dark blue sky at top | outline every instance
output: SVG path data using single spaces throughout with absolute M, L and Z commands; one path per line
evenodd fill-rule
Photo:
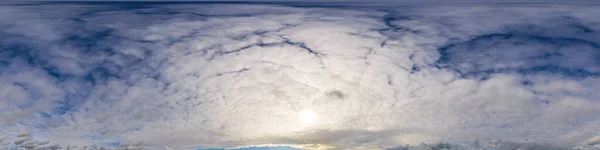
M 350 2 L 355 3 L 379 3 L 383 2 L 388 3 L 431 3 L 435 4 L 446 3 L 543 3 L 564 4 L 568 4 L 583 3 L 587 4 L 594 3 L 599 3 L 598 1 L 590 0 L 572 0 L 568 1 L 556 0 L 23 0 L 21 1 L 11 0 L 16 2 L 31 1 L 69 1 L 73 2 L 80 1 L 103 2 L 127 1 L 148 2 L 152 1 L 157 2 L 157 1 L 164 2 L 309 2 L 313 3 L 318 2 L 322 3 L 333 2 L 346 3 Z

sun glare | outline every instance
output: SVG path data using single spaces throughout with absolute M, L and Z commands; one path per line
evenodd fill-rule
M 305 111 L 301 111 L 299 117 L 302 122 L 307 125 L 310 125 L 316 123 L 317 117 L 317 115 L 311 110 L 303 110 Z

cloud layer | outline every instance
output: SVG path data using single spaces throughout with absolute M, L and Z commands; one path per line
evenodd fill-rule
M 18 143 L 17 134 L 28 131 L 39 139 L 62 145 L 76 145 L 143 146 L 149 149 L 187 149 L 213 147 L 232 147 L 263 144 L 285 144 L 341 148 L 388 148 L 406 144 L 433 143 L 443 141 L 460 143 L 479 140 L 498 139 L 515 143 L 546 143 L 562 147 L 592 147 L 588 139 L 597 136 L 600 129 L 600 93 L 600 46 L 598 10 L 591 6 L 573 5 L 498 5 L 434 6 L 412 5 L 376 6 L 301 6 L 217 4 L 187 5 L 145 5 L 122 3 L 100 5 L 70 4 L 6 5 L 0 7 L 0 96 L 0 133 L 9 141 L 8 148 Z M 308 124 L 300 118 L 306 110 L 315 114 L 314 122 Z

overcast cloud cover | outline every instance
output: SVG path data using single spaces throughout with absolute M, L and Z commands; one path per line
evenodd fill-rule
M 456 149 L 494 148 L 499 149 L 531 148 L 546 149 L 598 149 L 600 126 L 600 10 L 598 5 L 533 4 L 529 5 L 495 4 L 428 5 L 359 5 L 193 4 L 105 3 L 94 5 L 83 3 L 31 3 L 24 5 L 0 4 L 0 141 L 5 149 L 28 146 L 43 149 L 71 146 L 98 145 L 115 149 L 186 149 L 220 147 L 239 147 L 264 144 L 287 145 L 308 149 L 403 149 L 406 144 L 414 145 L 410 149 L 432 149 L 420 143 L 447 142 Z M 301 118 L 306 111 L 314 111 L 314 121 L 307 122 Z

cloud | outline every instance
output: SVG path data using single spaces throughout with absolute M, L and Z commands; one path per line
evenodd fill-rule
M 600 39 L 596 36 L 600 20 L 593 18 L 598 12 L 592 7 L 573 5 L 539 7 L 531 5 L 515 7 L 495 5 L 443 6 L 416 5 L 405 9 L 379 6 L 366 7 L 296 7 L 277 5 L 160 5 L 118 8 L 107 5 L 61 5 L 8 5 L 1 7 L 0 24 L 0 77 L 1 119 L 0 133 L 16 145 L 40 146 L 45 144 L 18 139 L 19 131 L 30 131 L 35 137 L 53 144 L 97 147 L 163 149 L 191 149 L 201 147 L 235 147 L 267 144 L 314 145 L 344 149 L 387 148 L 408 144 L 413 145 L 443 141 L 458 143 L 486 139 L 501 139 L 506 147 L 545 147 L 563 147 L 586 146 L 586 140 L 598 135 L 600 106 L 596 101 L 600 96 L 595 90 L 600 82 Z M 299 118 L 305 110 L 311 110 L 317 118 L 315 123 L 305 124 Z
M 600 137 L 596 136 L 596 137 L 591 138 L 586 141 L 586 144 L 590 145 L 594 145 L 600 143 Z

